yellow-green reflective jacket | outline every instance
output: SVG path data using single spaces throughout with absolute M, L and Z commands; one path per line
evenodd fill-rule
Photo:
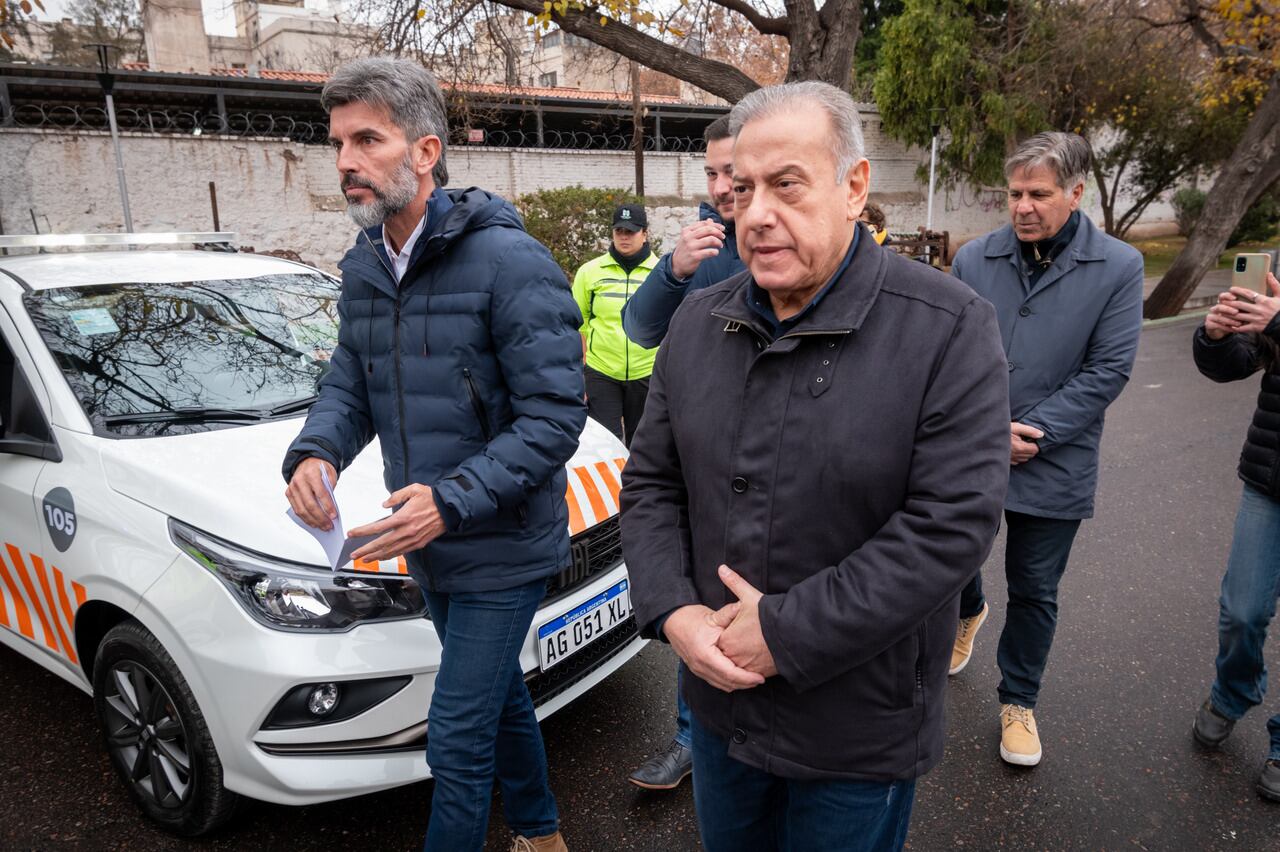
M 629 273 L 608 253 L 585 263 L 575 275 L 572 290 L 583 317 L 581 332 L 585 340 L 585 361 L 587 366 L 612 378 L 623 381 L 646 378 L 651 374 L 657 350 L 642 347 L 627 339 L 622 327 L 622 309 L 627 301 L 637 290 L 658 262 L 658 257 L 652 252 Z

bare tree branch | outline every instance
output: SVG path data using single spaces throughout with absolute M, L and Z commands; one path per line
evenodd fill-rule
M 709 1 L 728 10 L 742 15 L 756 29 L 763 34 L 785 36 L 789 34 L 789 22 L 786 16 L 769 17 L 763 14 L 744 0 L 711 0 Z

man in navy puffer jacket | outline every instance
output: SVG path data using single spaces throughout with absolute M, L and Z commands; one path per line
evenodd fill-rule
M 424 586 L 431 618 L 444 647 L 428 717 L 427 760 L 436 779 L 426 845 L 430 850 L 480 850 L 484 844 L 493 779 L 500 779 L 509 827 L 539 850 L 562 850 L 555 800 L 549 790 L 543 744 L 517 657 L 550 575 L 570 565 L 564 466 L 575 450 L 585 419 L 578 310 L 563 274 L 545 248 L 530 237 L 509 203 L 478 188 L 445 191 L 444 141 L 448 138 L 443 98 L 431 74 L 411 61 L 368 59 L 347 64 L 332 77 L 322 94 L 349 214 L 363 229 L 342 262 L 339 343 L 304 428 L 287 453 L 283 468 L 290 505 L 308 524 L 328 529 L 335 514 L 320 477 L 335 478 L 376 435 L 380 441 L 392 516 L 349 533 L 381 535 L 354 556 L 378 561 L 404 554 L 414 577 Z

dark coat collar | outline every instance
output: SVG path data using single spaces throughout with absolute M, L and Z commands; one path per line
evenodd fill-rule
M 859 328 L 874 304 L 883 284 L 889 250 L 877 244 L 868 232 L 864 232 L 852 259 L 844 273 L 815 309 L 808 313 L 778 339 L 800 336 L 828 334 L 847 334 Z M 709 307 L 713 315 L 724 320 L 746 326 L 768 336 L 761 318 L 747 307 L 746 294 L 753 280 L 748 270 L 730 279 L 727 286 Z
M 1101 261 L 1106 259 L 1105 234 L 1097 228 L 1089 216 L 1082 214 L 1076 233 L 1071 241 L 1059 257 L 1066 258 L 1074 254 L 1075 260 L 1079 262 Z M 1019 249 L 1019 242 L 1011 224 L 1007 224 L 990 235 L 984 253 L 986 258 L 993 258 L 1016 255 Z

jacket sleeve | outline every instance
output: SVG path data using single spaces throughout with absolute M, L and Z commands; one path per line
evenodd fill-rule
M 1206 377 L 1216 382 L 1222 383 L 1240 380 L 1249 377 L 1262 366 L 1258 345 L 1251 334 L 1231 334 L 1220 340 L 1213 340 L 1206 335 L 1203 323 L 1197 327 L 1193 337 L 1193 357 L 1198 370 Z M 1280 320 L 1280 315 L 1267 327 L 1267 332 L 1272 332 Z
M 1143 265 L 1139 255 L 1121 277 L 1122 282 L 1112 294 L 1091 335 L 1080 371 L 1057 390 L 1020 418 L 1020 422 L 1041 429 L 1045 435 L 1037 442 L 1041 451 L 1068 442 L 1096 420 L 1119 395 L 1128 382 L 1137 351 L 1142 323 Z
M 589 333 L 589 326 L 592 318 L 593 282 L 590 275 L 587 271 L 588 264 L 584 264 L 577 270 L 571 288 L 573 296 L 582 317 L 582 321 L 579 329 L 581 336 L 586 337 Z
M 631 599 L 642 635 L 655 639 L 664 617 L 678 607 L 700 603 L 693 580 L 688 495 L 671 425 L 667 367 L 670 346 L 663 346 L 658 349 L 641 424 L 630 447 L 630 456 L 622 474 L 622 488 L 620 501 L 623 556 L 632 582 Z
M 624 332 L 631 341 L 645 348 L 654 348 L 659 346 L 666 334 L 672 318 L 688 290 L 689 281 L 682 282 L 675 278 L 671 270 L 671 254 L 667 253 L 658 263 L 623 307 L 622 315 Z
M 302 431 L 287 450 L 282 469 L 284 480 L 289 481 L 297 464 L 307 457 L 318 457 L 329 462 L 341 473 L 374 436 L 364 370 L 357 352 L 352 345 L 353 330 L 345 297 L 339 300 L 339 339 L 330 361 L 330 369 L 319 383 L 316 401 L 310 409 Z
M 495 516 L 500 509 L 520 505 L 528 492 L 551 479 L 573 455 L 586 420 L 583 384 L 582 347 L 578 330 L 582 319 L 563 273 L 547 251 L 529 239 L 514 244 L 499 264 L 490 305 L 490 333 L 499 367 L 510 395 L 513 418 L 507 428 L 495 435 L 482 451 L 464 460 L 457 468 L 432 486 L 438 501 L 456 513 L 457 526 L 449 531 L 464 530 Z
M 1007 369 L 993 307 L 976 295 L 956 320 L 920 405 L 904 503 L 871 538 L 839 563 L 823 569 L 782 593 L 765 595 L 759 603 L 762 632 L 781 676 L 798 691 L 812 688 L 869 661 L 914 632 L 925 619 L 952 600 L 979 569 L 990 550 L 997 531 L 1008 480 L 1008 384 Z

